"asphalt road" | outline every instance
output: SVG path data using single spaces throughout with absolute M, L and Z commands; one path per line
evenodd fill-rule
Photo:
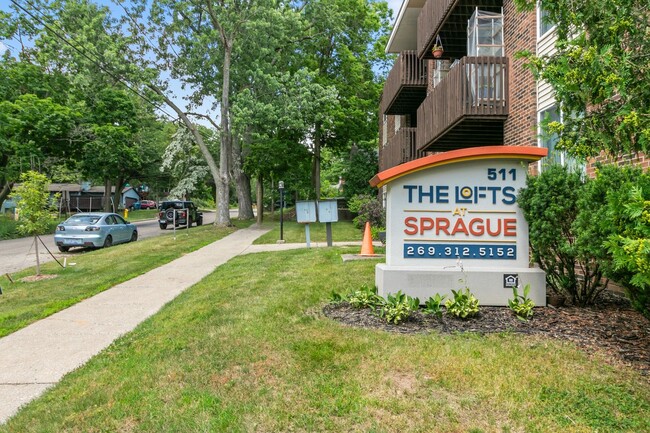
M 12 273 L 36 265 L 36 256 L 33 238 L 22 238 L 10 240 L 0 241 L 0 276 L 8 273 Z M 164 231 L 160 230 L 157 220 L 146 220 L 133 223 L 138 227 L 138 233 L 139 239 L 144 239 L 158 236 L 164 233 L 172 233 L 171 227 Z M 43 248 L 43 244 L 39 245 L 39 254 L 41 263 L 54 260 L 47 249 L 56 257 L 60 260 L 63 254 L 59 252 L 54 242 L 53 234 L 40 236 L 48 249 Z M 204 212 L 204 224 L 209 224 L 213 223 L 216 217 L 216 212 Z M 74 248 L 64 255 L 71 256 L 86 253 L 88 249 Z

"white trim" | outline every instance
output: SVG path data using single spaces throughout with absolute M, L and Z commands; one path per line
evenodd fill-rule
M 408 7 L 409 0 L 403 0 L 403 1 L 397 16 L 393 25 L 391 33 L 385 49 L 385 53 L 388 54 L 389 52 L 389 47 L 392 45 L 399 27 Z

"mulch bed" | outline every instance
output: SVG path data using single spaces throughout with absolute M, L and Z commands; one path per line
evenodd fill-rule
M 583 308 L 569 306 L 561 307 L 535 307 L 534 316 L 530 321 L 521 321 L 506 307 L 481 307 L 477 317 L 465 320 L 445 315 L 440 320 L 416 311 L 408 321 L 398 325 L 389 324 L 368 309 L 355 309 L 345 302 L 326 305 L 323 310 L 325 315 L 348 326 L 378 329 L 400 333 L 422 333 L 431 332 L 448 333 L 465 332 L 486 333 L 509 332 L 540 335 L 563 340 L 568 340 L 590 353 L 600 352 L 613 364 L 624 364 L 637 370 L 650 379 L 650 321 L 637 312 L 631 309 L 627 300 L 619 296 L 609 293 L 601 296 L 595 306 Z

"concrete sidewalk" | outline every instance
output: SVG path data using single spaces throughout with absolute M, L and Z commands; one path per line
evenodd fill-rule
M 0 340 L 0 424 L 6 422 L 21 406 L 38 397 L 49 387 L 53 386 L 66 374 L 82 365 L 113 342 L 117 338 L 133 329 L 186 289 L 198 282 L 233 257 L 248 250 L 255 239 L 268 231 L 252 227 L 237 231 L 226 237 L 169 263 L 114 287 L 5 337 Z M 274 249 L 275 245 L 270 245 L 258 250 Z

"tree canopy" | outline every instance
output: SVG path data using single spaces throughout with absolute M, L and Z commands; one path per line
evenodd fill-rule
M 602 149 L 613 155 L 650 150 L 650 40 L 650 14 L 646 0 L 543 0 L 539 2 L 531 0 L 516 0 L 517 4 L 524 9 L 531 10 L 539 3 L 549 23 L 554 23 L 557 36 L 556 51 L 553 55 L 539 57 L 526 53 L 535 76 L 551 84 L 563 115 L 563 122 L 552 122 L 547 125 L 550 132 L 558 133 L 560 138 L 558 146 L 575 155 L 586 157 L 598 155 Z

